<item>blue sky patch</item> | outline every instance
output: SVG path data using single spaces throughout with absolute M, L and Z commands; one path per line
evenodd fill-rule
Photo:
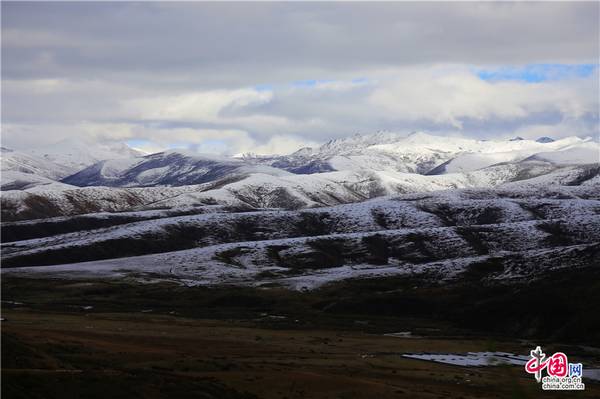
M 365 84 L 369 82 L 369 81 L 370 80 L 365 77 L 360 77 L 358 78 L 353 78 L 351 82 L 355 84 Z
M 274 87 L 272 84 L 260 84 L 254 86 L 254 89 L 260 92 L 261 91 L 272 91 Z
M 503 81 L 508 80 L 521 81 L 529 83 L 535 83 L 573 78 L 585 78 L 591 76 L 598 68 L 598 64 L 532 64 L 518 67 L 511 66 L 485 70 L 477 70 L 476 72 L 480 79 L 487 81 Z
M 321 80 L 313 79 L 309 79 L 307 80 L 301 80 L 292 82 L 292 86 L 295 87 L 302 87 L 309 88 L 314 87 L 320 84 L 329 83 L 334 82 L 334 80 L 329 79 Z

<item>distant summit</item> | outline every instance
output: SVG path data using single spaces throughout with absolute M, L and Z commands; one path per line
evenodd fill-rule
M 515 137 L 509 140 L 510 141 L 523 141 L 524 139 L 522 137 L 518 136 Z
M 550 143 L 556 141 L 550 137 L 544 136 L 537 139 L 536 142 L 541 143 Z

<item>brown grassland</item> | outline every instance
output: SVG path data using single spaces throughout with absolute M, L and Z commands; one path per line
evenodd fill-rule
M 519 366 L 505 366 L 468 368 L 404 358 L 403 353 L 426 352 L 460 353 L 491 350 L 527 354 L 534 342 L 508 337 L 470 332 L 438 319 L 401 318 L 384 315 L 326 313 L 318 306 L 324 299 L 316 294 L 301 294 L 283 290 L 213 289 L 178 288 L 167 284 L 133 285 L 105 282 L 73 282 L 11 278 L 3 280 L 2 363 L 2 398 L 9 398 L 319 398 L 564 398 L 566 393 L 542 392 L 540 386 Z M 598 362 L 598 351 L 573 344 L 556 345 L 545 342 L 544 350 L 564 350 L 574 360 L 583 361 L 584 367 Z M 567 394 L 579 397 L 600 397 L 600 384 L 586 381 L 586 391 Z M 402 338 L 387 336 L 383 333 L 411 330 L 418 337 Z

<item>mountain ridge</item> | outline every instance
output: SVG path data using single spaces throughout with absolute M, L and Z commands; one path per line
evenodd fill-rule
M 347 138 L 331 140 L 317 148 L 303 148 L 289 155 L 225 157 L 197 154 L 188 151 L 170 150 L 140 157 L 138 162 L 124 167 L 111 167 L 111 176 L 104 176 L 103 172 L 106 168 L 106 161 L 102 161 L 63 179 L 63 183 L 81 186 L 101 185 L 126 187 L 139 186 L 200 184 L 222 178 L 229 174 L 241 174 L 240 168 L 245 164 L 247 174 L 259 166 L 273 168 L 267 173 L 276 174 L 274 169 L 304 175 L 347 170 L 357 172 L 365 171 L 411 173 L 426 175 L 456 172 L 470 172 L 502 162 L 518 162 L 539 153 L 558 151 L 574 145 L 590 143 L 590 139 L 571 137 L 544 143 L 531 140 L 505 141 L 479 140 L 436 136 L 421 132 L 414 132 L 407 135 L 393 132 L 378 132 L 371 135 L 355 135 Z M 581 162 L 574 158 L 577 164 L 589 162 L 589 155 L 586 162 Z
M 531 140 L 499 141 L 464 139 L 435 136 L 420 131 L 405 135 L 399 133 L 380 132 L 369 136 L 355 135 L 345 139 L 332 140 L 317 149 L 305 148 L 285 156 L 261 157 L 229 157 L 178 150 L 171 150 L 143 156 L 123 156 L 99 161 L 59 180 L 38 175 L 37 169 L 20 170 L 8 161 L 18 156 L 38 161 L 40 169 L 59 167 L 50 161 L 9 150 L 3 150 L 3 204 L 6 208 L 5 217 L 20 219 L 40 215 L 39 209 L 52 216 L 91 211 L 122 211 L 137 206 L 156 206 L 173 207 L 215 204 L 256 208 L 308 208 L 362 201 L 379 196 L 464 188 L 486 188 L 536 178 L 551 184 L 561 173 L 574 174 L 581 181 L 594 177 L 594 167 L 598 165 L 600 146 L 592 140 L 573 137 L 542 143 Z

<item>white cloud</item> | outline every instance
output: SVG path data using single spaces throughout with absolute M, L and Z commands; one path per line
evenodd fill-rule
M 37 80 L 9 81 L 6 89 L 11 101 L 2 111 L 17 122 L 7 123 L 2 132 L 8 145 L 29 146 L 70 136 L 83 136 L 106 140 L 146 139 L 155 148 L 166 148 L 173 144 L 190 145 L 199 150 L 234 153 L 251 152 L 266 154 L 286 152 L 357 132 L 367 133 L 381 129 L 394 130 L 431 130 L 442 132 L 454 129 L 471 136 L 486 134 L 508 136 L 529 132 L 553 130 L 554 137 L 568 134 L 587 135 L 598 129 L 598 71 L 590 77 L 553 80 L 532 84 L 519 81 L 484 82 L 473 71 L 473 66 L 437 66 L 358 71 L 356 76 L 369 76 L 359 80 L 332 80 L 299 86 L 295 84 L 276 85 L 267 90 L 247 88 L 181 92 L 177 93 L 118 86 L 99 81 Z M 32 112 L 41 123 L 29 123 Z
M 583 137 L 591 137 L 597 141 L 600 140 L 600 131 L 597 124 L 587 124 L 575 119 L 566 119 L 554 124 L 533 124 L 520 127 L 513 132 L 512 131 L 512 136 L 518 136 L 529 139 L 534 139 L 545 136 L 548 137 L 559 138 L 577 135 Z
M 250 89 L 239 89 L 235 90 L 217 90 L 198 92 L 194 92 L 170 96 L 162 96 L 130 99 L 123 102 L 123 107 L 126 113 L 141 119 L 156 120 L 206 121 L 212 122 L 217 120 L 222 112 L 227 109 L 236 110 L 253 105 L 259 105 L 269 102 L 272 97 L 272 93 L 267 91 L 261 91 Z
M 473 70 L 541 63 L 574 64 L 596 63 L 598 59 L 598 3 L 409 3 L 167 3 L 9 3 L 2 3 L 2 140 L 7 146 L 20 147 L 45 144 L 65 138 L 82 136 L 105 140 L 145 140 L 153 149 L 186 144 L 201 150 L 268 153 L 284 152 L 337 137 L 380 130 L 428 130 L 434 133 L 458 130 L 466 136 L 504 136 L 557 130 L 553 135 L 583 134 L 598 132 L 598 67 L 592 76 L 548 81 L 533 84 L 517 81 L 483 82 Z M 157 27 L 170 26 L 167 32 Z
M 320 143 L 291 136 L 275 136 L 270 138 L 267 143 L 246 148 L 244 151 L 240 151 L 241 153 L 250 152 L 261 155 L 280 154 L 288 154 L 298 150 L 299 149 L 305 147 L 311 147 L 318 146 Z
M 401 119 L 416 121 L 429 120 L 441 124 L 449 124 L 461 130 L 465 118 L 483 121 L 501 119 L 522 119 L 537 113 L 558 113 L 563 117 L 577 118 L 589 113 L 597 113 L 598 103 L 596 79 L 573 79 L 562 81 L 550 81 L 533 84 L 512 81 L 490 82 L 482 80 L 466 68 L 462 70 L 449 70 L 437 68 L 414 69 L 406 71 L 400 71 L 373 91 L 369 97 L 369 103 L 383 109 Z

